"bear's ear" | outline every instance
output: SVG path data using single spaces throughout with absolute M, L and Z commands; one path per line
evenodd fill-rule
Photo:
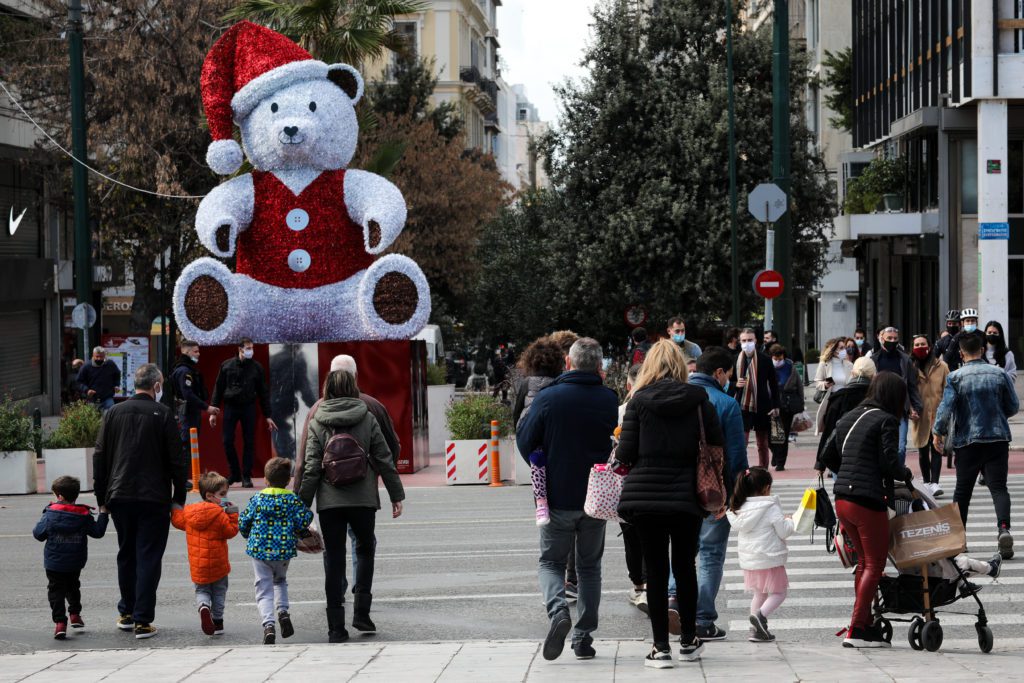
M 352 101 L 353 106 L 361 99 L 364 91 L 364 83 L 362 78 L 354 68 L 345 64 L 335 64 L 328 67 L 328 79 L 344 91 Z

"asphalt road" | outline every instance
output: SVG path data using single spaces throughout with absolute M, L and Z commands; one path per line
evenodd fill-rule
M 379 629 L 376 640 L 401 641 L 542 638 L 547 626 L 536 581 L 537 537 L 529 488 L 443 487 L 409 489 L 405 515 L 395 522 L 383 511 L 377 518 L 378 548 L 373 616 Z M 105 539 L 90 542 L 90 561 L 83 573 L 84 618 L 88 629 L 64 642 L 53 641 L 42 566 L 42 546 L 30 533 L 49 497 L 40 495 L 0 498 L 0 554 L 4 588 L 0 592 L 0 654 L 49 649 L 253 644 L 260 642 L 261 630 L 253 598 L 253 572 L 240 537 L 230 542 L 233 567 L 224 636 L 212 638 L 202 635 L 194 607 L 183 533 L 172 528 L 158 597 L 156 638 L 141 642 L 115 629 L 117 591 L 115 562 L 116 536 L 112 524 Z M 835 556 L 825 555 L 820 539 L 812 547 L 805 537 L 791 541 L 790 596 L 770 622 L 779 639 L 838 644 L 834 633 L 847 623 L 852 602 L 852 579 Z M 628 583 L 618 526 L 609 526 L 604 564 L 604 590 L 598 638 L 650 638 L 648 619 L 626 601 Z M 998 649 L 1024 647 L 1024 621 L 1018 612 L 1024 600 L 1024 557 L 1006 564 L 999 585 L 979 578 Z M 289 576 L 296 644 L 326 641 L 322 586 L 323 572 L 320 556 L 301 555 L 292 563 Z M 723 589 L 719 597 L 720 625 L 729 630 L 731 638 L 746 639 L 748 598 L 744 594 L 732 538 Z M 973 555 L 987 559 L 995 550 L 994 515 L 987 491 L 978 487 L 967 533 Z M 946 647 L 976 652 L 972 617 L 946 619 Z M 783 481 L 776 486 L 787 508 L 794 509 L 807 481 Z M 1010 485 L 1019 510 L 1024 489 L 1024 476 L 1012 476 Z M 905 627 L 897 627 L 896 642 L 906 647 Z M 243 506 L 248 493 L 234 491 L 231 498 Z M 1024 518 L 1015 513 L 1014 520 L 1024 528 Z M 80 502 L 94 502 L 87 493 Z

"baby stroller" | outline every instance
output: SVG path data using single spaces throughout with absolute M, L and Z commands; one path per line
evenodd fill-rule
M 886 642 L 891 642 L 893 631 L 892 622 L 909 623 L 908 640 L 914 650 L 936 651 L 942 646 L 943 630 L 937 615 L 940 610 L 961 600 L 973 599 L 977 606 L 975 627 L 980 650 L 984 653 L 991 652 L 993 645 L 993 633 L 988 625 L 984 607 L 978 595 L 982 587 L 970 582 L 965 573 L 954 559 L 955 555 L 929 563 L 925 572 L 919 568 L 898 570 L 898 576 L 883 575 L 873 604 L 874 626 L 884 635 Z M 926 491 L 899 484 L 895 491 L 896 515 L 904 515 L 923 509 L 936 509 L 938 505 L 932 496 Z M 952 614 L 968 614 L 951 610 L 942 612 Z M 890 561 L 895 567 L 895 562 L 890 554 Z M 887 615 L 907 615 L 902 618 Z

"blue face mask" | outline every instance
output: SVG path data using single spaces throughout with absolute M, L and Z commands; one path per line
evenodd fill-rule
M 685 339 L 685 333 L 676 333 L 678 334 L 673 334 L 672 338 L 674 342 L 678 343 L 682 343 Z
M 977 329 L 977 325 L 973 324 L 965 324 L 963 327 L 964 332 L 971 333 L 975 332 Z
M 864 343 L 864 339 L 854 339 L 855 343 L 858 348 L 862 347 Z

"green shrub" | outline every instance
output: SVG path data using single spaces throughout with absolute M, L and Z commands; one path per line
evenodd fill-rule
M 499 423 L 499 435 L 505 438 L 511 431 L 511 410 L 487 394 L 471 394 L 460 400 L 456 400 L 446 411 L 447 425 L 453 440 L 483 439 L 490 438 L 490 422 L 496 419 Z
M 57 427 L 44 441 L 44 447 L 50 449 L 73 448 L 91 448 L 95 445 L 102 421 L 101 413 L 94 405 L 83 401 L 78 401 L 65 407 L 62 417 Z
M 894 159 L 876 158 L 867 166 L 859 176 L 850 180 L 847 185 L 847 190 L 843 209 L 845 214 L 869 214 L 879 209 L 884 195 L 889 194 L 898 194 L 902 199 L 906 190 L 906 164 L 904 159 Z
M 447 370 L 443 361 L 436 364 L 428 364 L 426 370 L 426 380 L 428 385 L 433 386 L 447 384 Z
M 819 362 L 820 358 L 820 349 L 812 348 L 807 351 L 805 355 L 805 362 L 807 365 Z
M 35 450 L 35 444 L 37 432 L 33 425 L 32 419 L 26 415 L 25 408 L 27 404 L 23 401 L 14 401 L 10 395 L 5 395 L 0 406 L 0 452 Z

